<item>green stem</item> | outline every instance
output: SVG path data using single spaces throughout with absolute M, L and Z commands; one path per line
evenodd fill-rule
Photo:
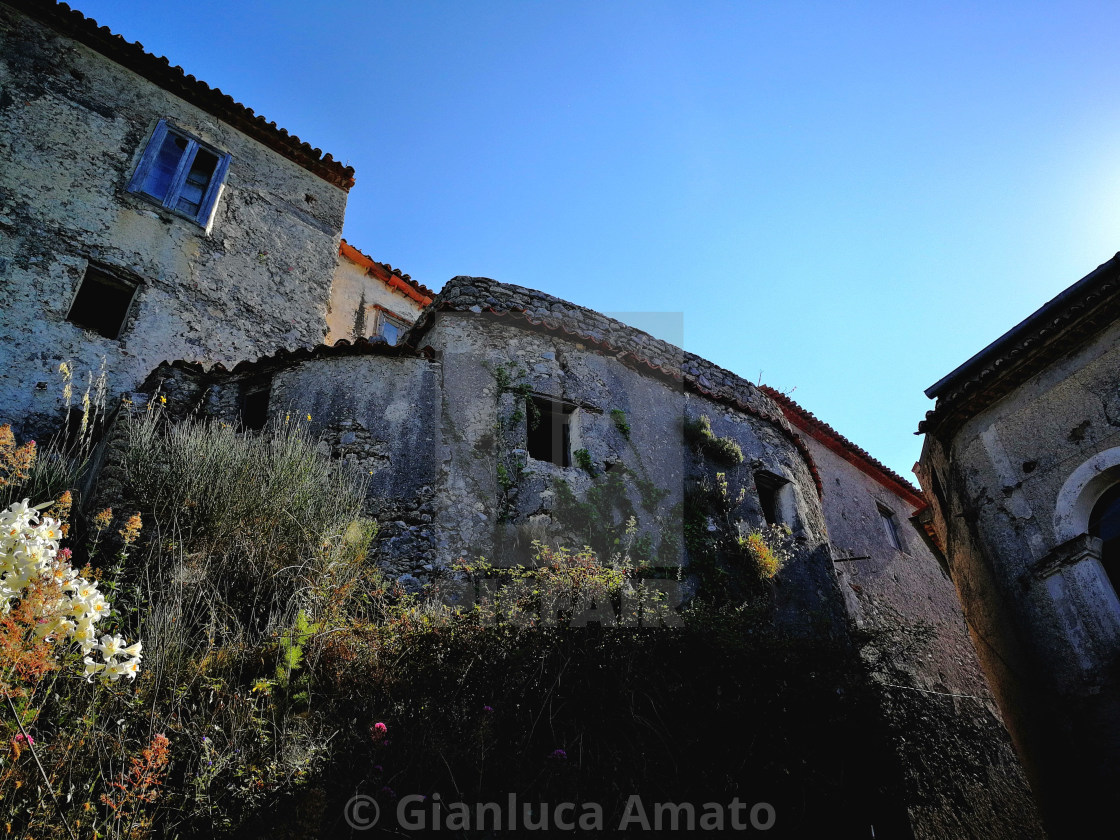
M 56 811 L 71 840 L 77 840 L 67 821 L 54 792 L 52 784 L 39 759 L 32 740 L 24 728 L 17 710 L 12 702 L 10 695 L 4 694 L 6 699 L 18 726 L 41 774 L 52 799 Z

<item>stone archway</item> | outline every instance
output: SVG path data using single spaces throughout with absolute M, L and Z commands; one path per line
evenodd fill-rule
M 1054 514 L 1055 543 L 1059 545 L 1088 532 L 1090 516 L 1097 501 L 1111 486 L 1120 483 L 1120 447 L 1115 447 L 1095 454 L 1075 469 L 1065 481 L 1057 496 Z

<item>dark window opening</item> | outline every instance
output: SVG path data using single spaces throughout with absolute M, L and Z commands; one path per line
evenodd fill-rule
M 527 397 L 526 404 L 527 449 L 530 458 L 541 461 L 546 461 L 562 467 L 569 467 L 571 463 L 571 421 L 575 406 L 547 398 Z
M 1101 538 L 1102 544 L 1101 563 L 1114 588 L 1120 594 L 1120 483 L 1105 492 L 1096 503 L 1089 517 L 1089 534 Z
M 257 431 L 263 429 L 267 423 L 269 416 L 269 403 L 271 391 L 271 382 L 255 382 L 253 383 L 243 383 L 239 402 L 240 424 L 241 429 Z
M 754 477 L 757 493 L 764 518 L 768 525 L 781 524 L 782 520 L 779 499 L 779 494 L 784 485 L 788 483 L 786 479 L 768 472 L 757 472 Z
M 936 470 L 931 468 L 930 473 L 932 484 L 932 488 L 943 518 L 948 520 L 950 511 L 944 491 L 938 477 Z
M 877 509 L 889 542 L 894 549 L 901 551 L 902 547 L 900 535 L 898 530 L 895 516 L 893 512 L 881 505 L 877 505 Z
M 95 331 L 106 338 L 115 339 L 119 337 L 129 311 L 137 286 L 119 279 L 99 268 L 89 265 L 67 317 L 69 321 L 83 328 Z

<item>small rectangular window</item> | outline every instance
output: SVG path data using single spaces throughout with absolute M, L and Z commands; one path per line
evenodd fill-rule
M 765 522 L 772 525 L 782 524 L 783 520 L 780 501 L 780 497 L 783 487 L 788 484 L 788 480 L 769 472 L 757 472 L 754 476 L 757 493 Z
M 558 466 L 567 467 L 571 466 L 571 424 L 575 406 L 551 399 L 531 396 L 526 401 L 527 452 L 530 458 L 540 461 L 550 462 Z
M 160 120 L 146 148 L 128 187 L 129 191 L 139 194 L 205 227 L 209 222 L 228 168 L 230 156 L 207 146 L 183 131 L 170 127 L 165 120 Z
M 87 269 L 68 313 L 67 320 L 85 329 L 92 330 L 109 339 L 117 339 L 123 328 L 138 285 L 118 278 L 103 269 L 90 264 Z
M 271 392 L 271 380 L 242 382 L 239 401 L 240 426 L 241 430 L 260 430 L 264 428 L 269 418 L 269 404 Z
M 900 536 L 897 527 L 897 523 L 893 512 L 881 505 L 876 506 L 889 542 L 894 549 L 902 551 L 902 546 Z
M 407 329 L 407 323 L 403 320 L 390 315 L 383 310 L 378 309 L 376 335 L 385 339 L 388 344 L 392 345 L 396 345 L 400 338 Z

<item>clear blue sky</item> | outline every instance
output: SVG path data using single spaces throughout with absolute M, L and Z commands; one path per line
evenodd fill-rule
M 683 313 L 685 347 L 747 377 L 782 390 L 905 476 L 921 447 L 913 432 L 930 404 L 921 391 L 1117 251 L 1120 189 L 1120 3 L 672 2 L 169 2 L 162 0 L 72 0 L 77 8 L 357 168 L 344 233 L 351 243 L 436 289 L 456 274 L 482 275 L 539 289 L 597 310 Z

